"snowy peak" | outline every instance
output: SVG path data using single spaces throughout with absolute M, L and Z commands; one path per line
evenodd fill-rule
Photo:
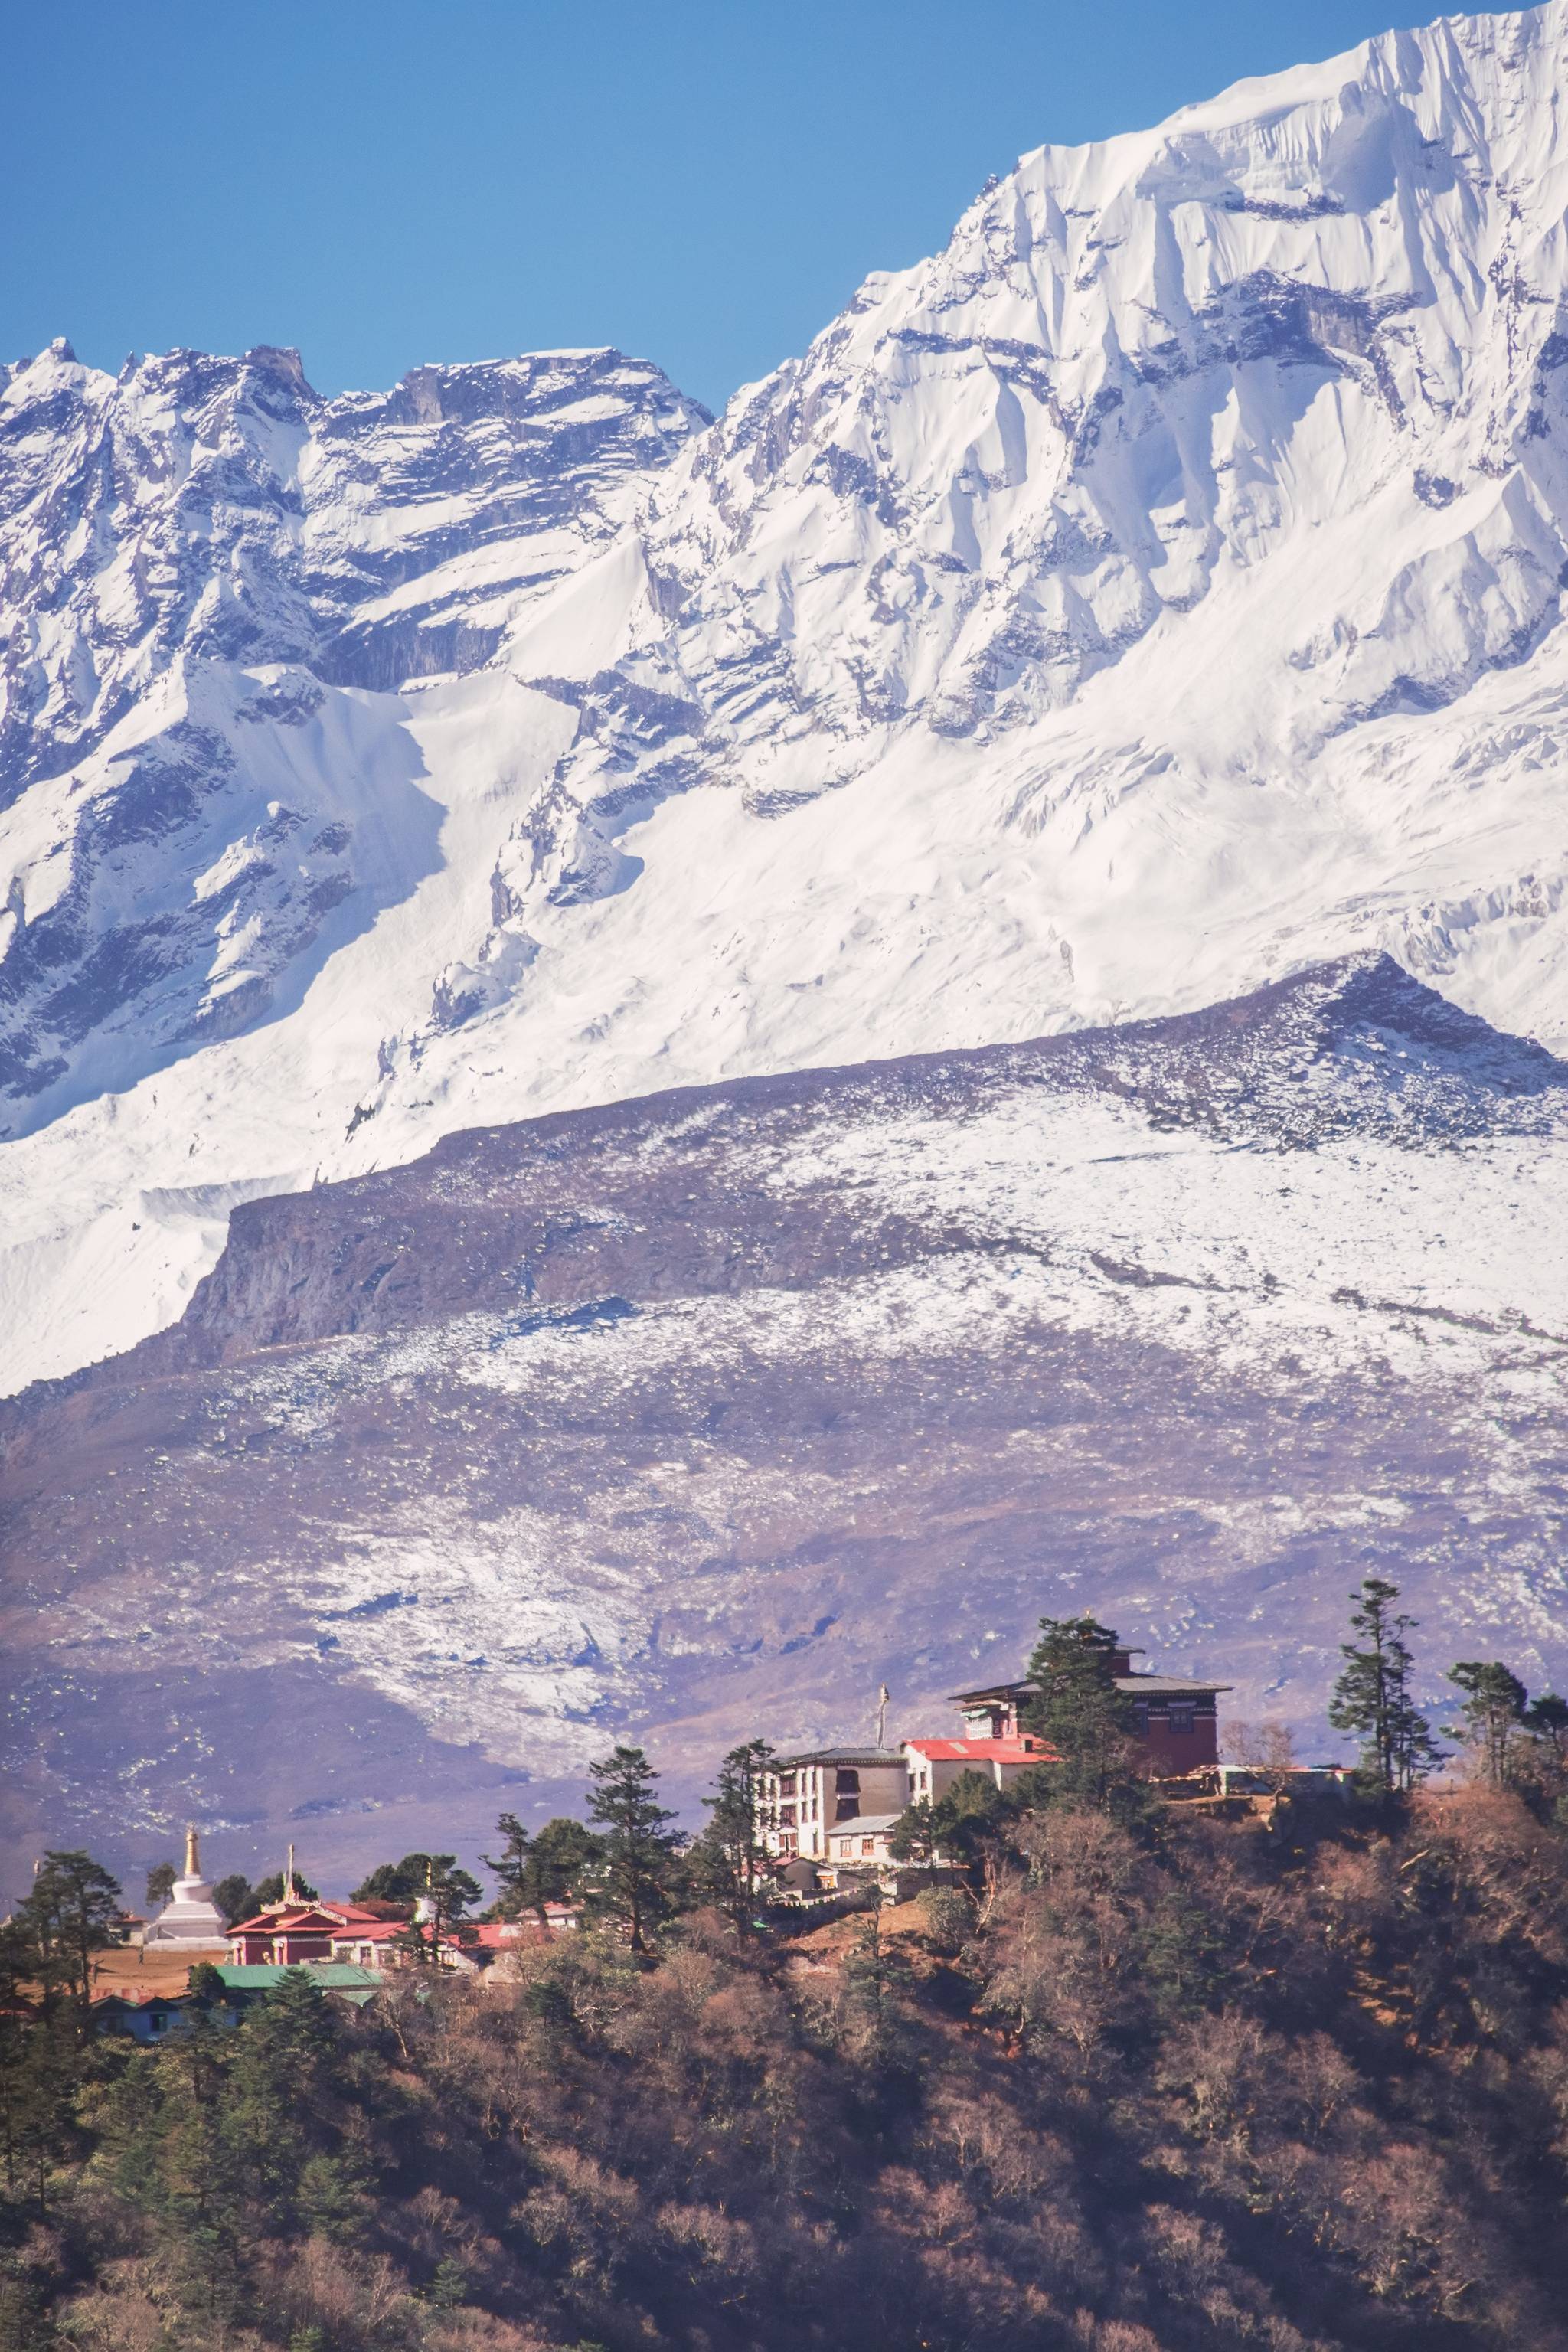
M 1302 740 L 1381 710 L 1452 700 L 1488 666 L 1521 657 L 1556 611 L 1563 492 L 1553 437 L 1561 423 L 1564 151 L 1551 95 L 1565 79 L 1565 12 L 1558 5 L 1523 18 L 1458 19 L 1187 111 L 1160 131 L 1077 150 L 1039 149 L 972 208 L 940 257 L 874 281 L 799 363 L 739 401 L 691 461 L 710 493 L 700 539 L 790 572 L 795 630 L 816 672 L 840 671 L 839 698 L 872 720 L 921 710 L 941 732 L 994 731 L 1059 708 L 1169 617 L 1189 614 L 1233 572 L 1254 569 L 1297 536 L 1379 499 L 1405 509 L 1412 555 L 1321 643 L 1309 629 L 1274 654 L 1320 672 L 1312 716 L 1290 713 Z M 1442 610 L 1474 573 L 1479 610 Z M 721 569 L 705 593 L 735 601 Z M 784 509 L 798 553 L 783 554 Z
M 743 394 L 650 494 L 639 581 L 612 665 L 585 632 L 579 740 L 521 833 L 535 908 L 626 888 L 626 821 L 705 782 L 738 787 L 752 814 L 773 818 L 878 772 L 897 808 L 916 758 L 959 781 L 946 747 L 989 753 L 1003 838 L 1029 840 L 1065 903 L 1095 896 L 1109 819 L 1143 912 L 1163 894 L 1144 866 L 1175 804 L 1222 871 L 1260 866 L 1267 885 L 1285 838 L 1315 869 L 1314 915 L 1302 928 L 1270 909 L 1282 962 L 1351 943 L 1374 905 L 1383 945 L 1435 976 L 1492 979 L 1489 926 L 1508 926 L 1502 1013 L 1521 917 L 1536 908 L 1552 925 L 1552 1020 L 1565 1021 L 1560 849 L 1539 834 L 1534 778 L 1560 751 L 1562 589 L 1568 556 L 1563 362 L 1568 359 L 1567 160 L 1557 99 L 1568 79 L 1568 13 L 1557 4 L 1526 16 L 1449 20 L 1188 110 L 1155 132 L 1031 154 L 974 205 L 942 253 L 902 273 L 875 277 L 802 358 Z M 1441 855 L 1477 824 L 1461 796 L 1487 773 L 1549 868 L 1513 857 L 1510 821 L 1451 863 Z M 620 710 L 639 688 L 659 697 L 640 742 L 628 742 Z M 1435 816 L 1419 868 L 1409 858 L 1409 812 L 1424 801 Z M 542 669 L 525 624 L 507 655 L 523 678 Z M 553 633 L 548 667 L 570 667 Z

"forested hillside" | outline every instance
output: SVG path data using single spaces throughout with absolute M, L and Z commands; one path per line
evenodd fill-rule
M 553 2348 L 1049 2347 L 1119 2352 L 1563 2345 L 1567 2266 L 1561 2221 L 1568 2183 L 1568 1843 L 1538 1804 L 1483 1782 L 1458 1792 L 1282 1807 L 1270 1824 L 1058 1801 L 1021 1805 L 974 1839 L 967 1885 L 795 1937 L 758 1936 L 719 1909 L 687 1910 L 640 1960 L 611 1932 L 556 1937 L 477 1980 L 409 1969 L 357 2013 L 289 1979 L 236 2029 L 145 2052 L 80 2034 L 68 2000 L 12 2036 L 5 2073 L 9 2180 L 0 2325 L 5 2352 L 543 2352 Z

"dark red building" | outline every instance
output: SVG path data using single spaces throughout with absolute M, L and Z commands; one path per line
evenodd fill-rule
M 1183 1773 L 1218 1761 L 1217 1698 L 1232 1686 L 1132 1669 L 1131 1657 L 1144 1654 L 1117 1645 L 1110 1653 L 1110 1679 L 1117 1693 L 1131 1701 L 1134 1735 L 1146 1748 L 1151 1773 L 1161 1777 Z M 981 1738 L 1000 1738 L 1015 1737 L 1022 1727 L 1020 1715 L 1037 1694 L 1035 1685 L 1021 1681 L 952 1695 L 973 1732 Z

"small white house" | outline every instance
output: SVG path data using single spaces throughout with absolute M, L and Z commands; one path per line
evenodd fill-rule
M 861 1815 L 851 1821 L 837 1823 L 826 1832 L 826 1856 L 834 1867 L 877 1867 L 890 1860 L 889 1841 L 903 1809 L 897 1812 Z

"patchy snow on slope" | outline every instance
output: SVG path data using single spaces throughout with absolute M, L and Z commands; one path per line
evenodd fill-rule
M 223 1258 L 174 1327 L 134 1351 L 0 1406 L 8 1851 L 66 1807 L 85 1838 L 125 1790 L 150 1821 L 192 1806 L 340 1825 L 424 1786 L 446 1791 L 449 1834 L 488 1838 L 506 1775 L 537 1776 L 527 1806 L 574 1801 L 581 1764 L 625 1735 L 646 1740 L 684 1799 L 726 1747 L 763 1728 L 780 1743 L 858 1736 L 883 1681 L 910 1731 L 942 1722 L 947 1693 L 1023 1657 L 1042 1610 L 1087 1605 L 1184 1670 L 1233 1684 L 1237 1714 L 1280 1714 L 1318 1742 L 1349 1588 L 1370 1569 L 1391 1578 L 1420 1621 L 1424 1692 L 1454 1655 L 1506 1655 L 1534 1688 L 1563 1687 L 1568 1659 L 1563 1466 L 1568 1415 L 1568 1063 L 1454 1006 L 1378 956 L 1356 955 L 1191 1014 L 887 1063 L 754 1077 L 449 1136 L 415 1162 L 236 1204 Z M 266 1788 L 193 1743 L 218 1690 L 226 1721 L 314 1727 L 268 1757 Z M 194 1189 L 139 1202 L 172 1228 L 225 1207 Z
M 962 1393 L 984 1396 L 1079 1338 L 1114 1360 L 1164 1362 L 1192 1397 L 1326 1396 L 1373 1379 L 1463 1439 L 1470 1507 L 1536 1524 L 1542 1507 L 1540 1442 L 1568 1417 L 1568 1257 L 1561 1225 L 1568 1143 L 1563 1066 L 1459 1015 L 1383 970 L 1352 967 L 1295 986 L 1275 1016 L 1175 1050 L 1161 1030 L 1094 1040 L 1090 1093 L 1069 1045 L 1047 1066 L 993 1056 L 976 1097 L 903 1109 L 837 1094 L 780 1136 L 722 1100 L 653 1127 L 641 1149 L 653 1182 L 673 1152 L 702 1155 L 704 1197 L 769 1199 L 790 1231 L 850 1213 L 859 1229 L 923 1236 L 919 1253 L 883 1269 L 693 1295 L 440 1315 L 379 1339 L 360 1334 L 240 1373 L 222 1410 L 329 1450 L 347 1415 L 399 1416 L 437 1388 L 452 1413 L 507 1412 L 524 1428 L 637 1429 L 652 1395 L 679 1396 L 696 1369 L 717 1394 L 879 1391 L 891 1376 L 961 1368 Z M 854 1491 L 804 1468 L 725 1455 L 704 1442 L 676 1458 L 598 1472 L 589 1510 L 564 1522 L 555 1505 L 473 1515 L 450 1493 L 358 1521 L 351 1504 L 308 1568 L 279 1555 L 268 1573 L 347 1666 L 444 1739 L 481 1739 L 491 1756 L 536 1769 L 548 1756 L 582 1764 L 610 1716 L 635 1709 L 673 1637 L 655 1634 L 669 1572 L 606 1549 L 606 1530 L 654 1521 L 679 1580 L 733 1551 L 760 1515 L 853 1523 Z M 1364 1528 L 1375 1538 L 1413 1515 L 1394 1490 L 1194 1499 L 1243 1558 Z M 898 1528 L 898 1463 L 868 1443 L 856 1465 L 885 1538 Z M 1142 1625 L 1184 1651 L 1200 1615 L 1153 1584 L 1133 1596 Z M 1321 1680 L 1314 1648 L 1275 1622 L 1268 1635 L 1297 1706 Z M 1536 1571 L 1519 1573 L 1511 1615 L 1555 1643 L 1554 1601 Z M 1458 1566 L 1445 1606 L 1456 1625 L 1496 1620 Z M 603 1225 L 627 1224 L 626 1212 L 605 1196 Z M 1180 1466 L 1163 1507 L 1184 1507 Z M 697 1632 L 672 1639 L 701 1655 Z

